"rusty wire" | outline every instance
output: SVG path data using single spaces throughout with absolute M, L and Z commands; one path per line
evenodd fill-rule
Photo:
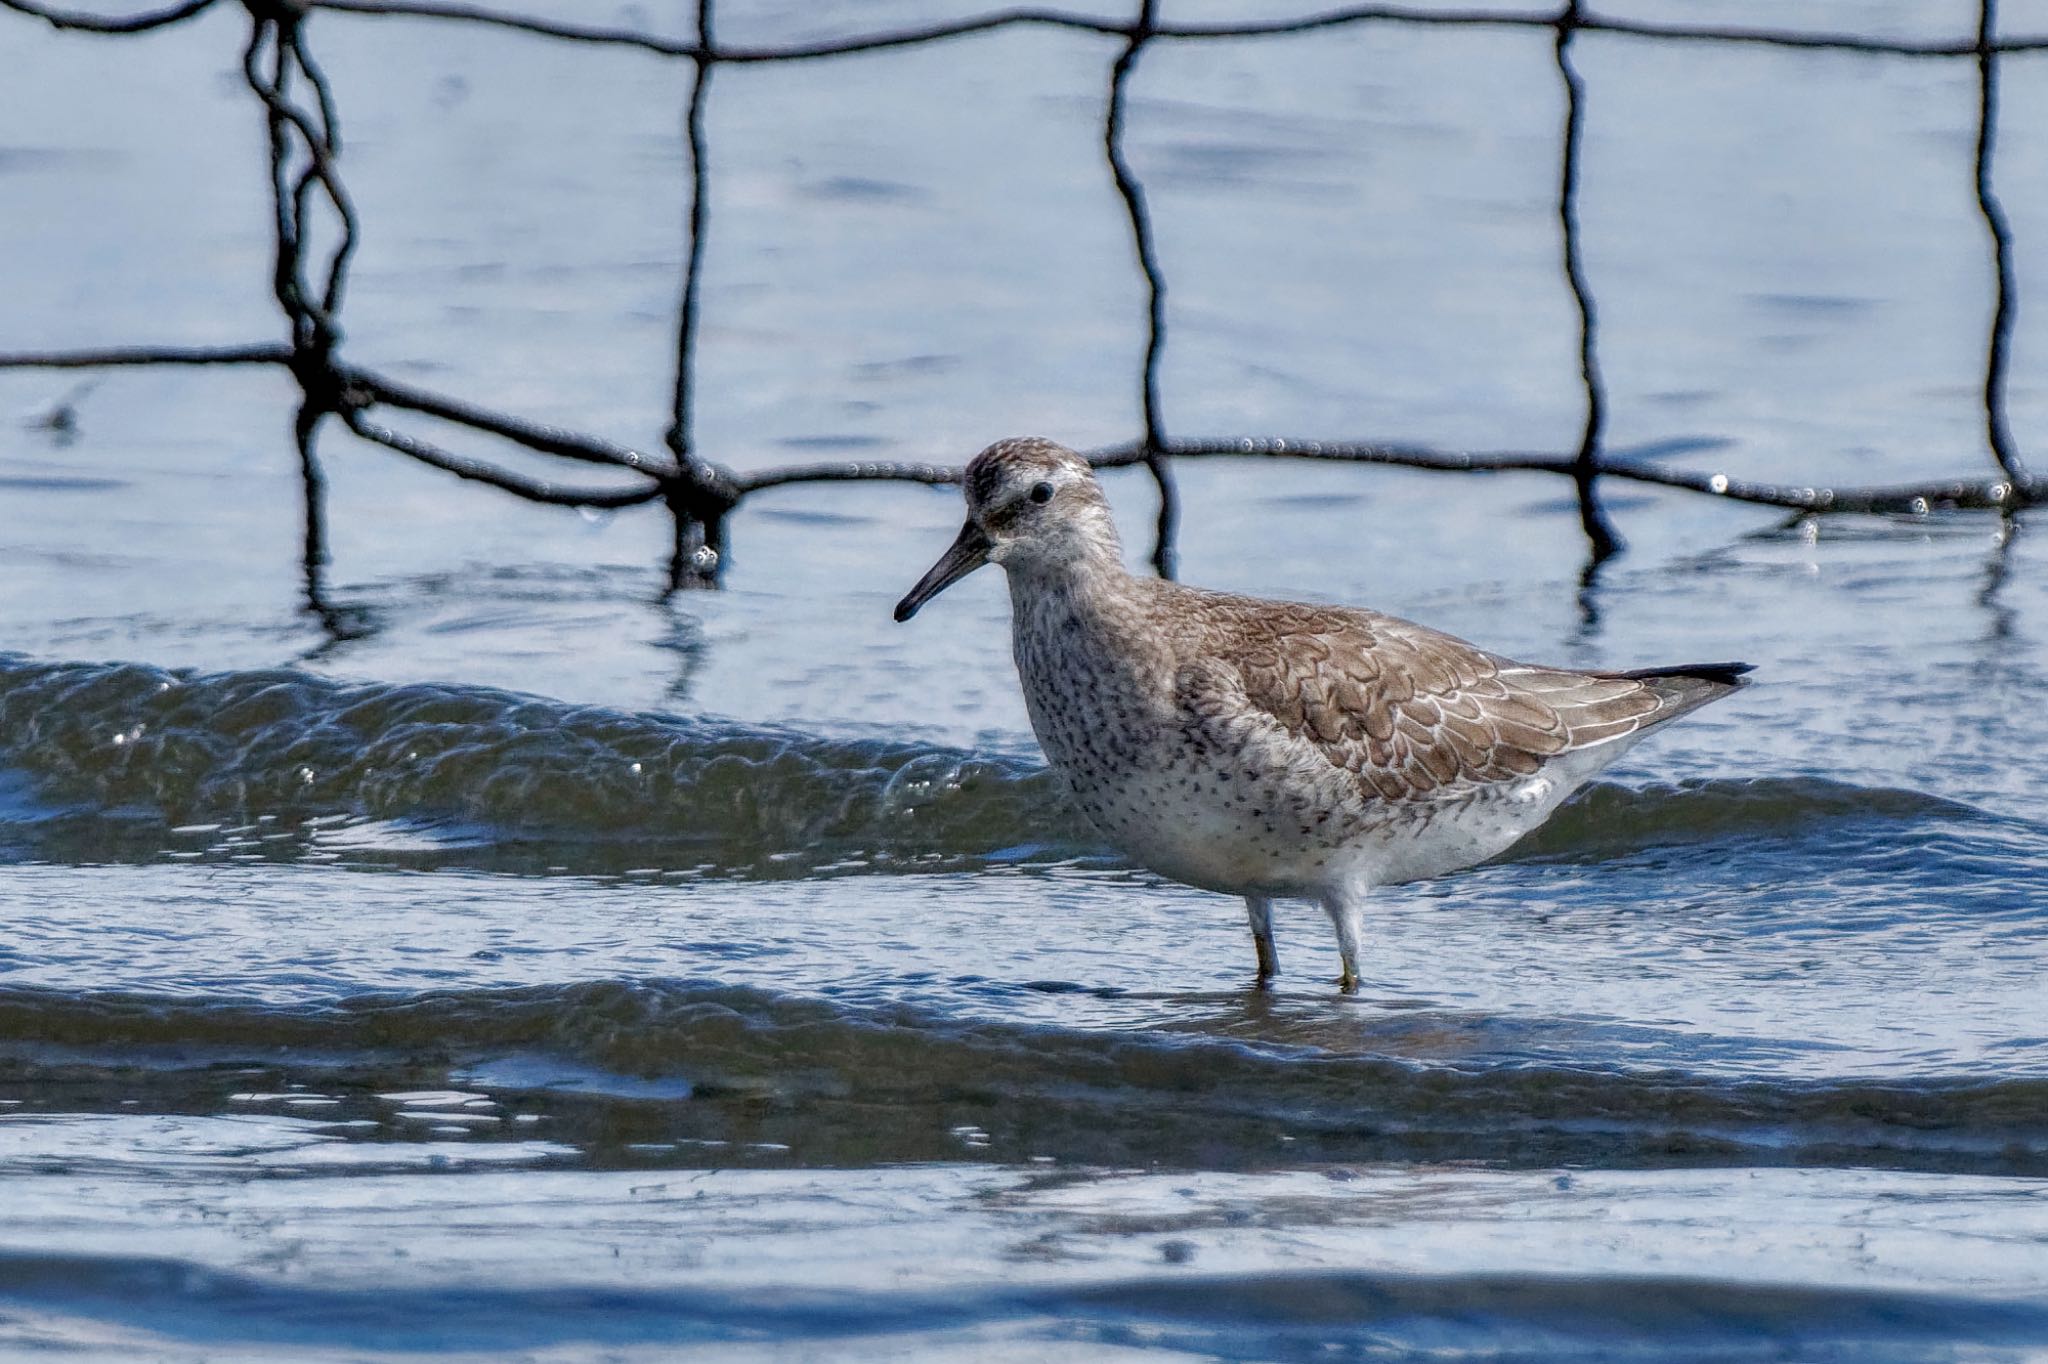
M 1920 514 L 1953 508 L 2011 513 L 2048 495 L 2029 473 L 2006 419 L 2006 380 L 2017 297 L 2011 228 L 1992 185 L 2000 56 L 2048 50 L 2048 38 L 2002 39 L 1996 35 L 1996 0 L 1979 0 L 1979 23 L 1971 38 L 1940 41 L 1620 20 L 1591 14 L 1570 0 L 1552 15 L 1490 9 L 1418 10 L 1388 3 L 1346 6 L 1299 18 L 1231 23 L 1160 23 L 1155 0 L 1139 0 L 1128 23 L 1033 6 L 833 41 L 764 46 L 722 45 L 715 37 L 712 0 L 696 0 L 694 41 L 519 15 L 457 0 L 239 0 L 251 24 L 241 68 L 268 130 L 275 245 L 273 288 L 290 340 L 237 346 L 122 346 L 50 352 L 0 353 L 0 368 L 263 364 L 286 366 L 301 391 L 293 428 L 305 493 L 304 559 L 308 605 L 338 638 L 354 625 L 323 598 L 321 569 L 327 556 L 318 432 L 330 416 L 357 437 L 434 468 L 533 502 L 598 509 L 663 502 L 675 525 L 670 587 L 716 586 L 725 565 L 728 514 L 753 492 L 799 484 L 869 481 L 953 484 L 961 472 L 952 466 L 902 461 L 832 461 L 737 473 L 703 458 L 693 442 L 694 377 L 710 209 L 705 112 L 718 65 L 821 60 L 965 38 L 1013 27 L 1053 26 L 1122 40 L 1109 74 L 1101 145 L 1129 221 L 1136 265 L 1146 281 L 1145 347 L 1138 375 L 1143 435 L 1090 456 L 1099 468 L 1146 465 L 1161 495 L 1152 563 L 1170 575 L 1179 509 L 1172 463 L 1193 457 L 1274 458 L 1384 465 L 1450 472 L 1530 472 L 1572 479 L 1593 567 L 1623 546 L 1597 497 L 1599 479 L 1642 483 L 1808 514 Z M 1157 42 L 1245 40 L 1371 23 L 1551 30 L 1564 94 L 1557 207 L 1563 278 L 1576 307 L 1585 426 L 1573 453 L 1450 451 L 1421 445 L 1270 438 L 1169 439 L 1158 380 L 1167 337 L 1167 275 L 1159 259 L 1143 184 L 1124 153 L 1130 83 L 1144 49 Z M 1974 167 L 1976 202 L 1990 241 L 1995 293 L 1982 391 L 1986 442 L 1995 472 L 1885 487 L 1831 487 L 1755 482 L 1615 456 L 1602 450 L 1607 403 L 1598 360 L 1596 304 L 1581 254 L 1577 205 L 1587 92 L 1570 56 L 1575 37 L 1588 32 L 1638 40 L 1755 45 L 1917 59 L 1973 59 L 1980 73 Z M 391 379 L 344 361 L 340 315 L 360 223 L 341 173 L 341 131 L 335 94 L 307 44 L 308 19 L 318 11 L 489 26 L 552 39 L 626 48 L 692 64 L 681 124 L 690 166 L 671 419 L 662 456 L 581 432 L 539 424 Z M 379 407 L 431 417 L 555 458 L 613 469 L 630 480 L 620 485 L 568 485 L 518 474 L 372 419 Z M 138 35 L 188 20 L 230 0 L 193 0 L 119 17 L 66 10 L 35 0 L 0 0 L 0 7 L 81 34 Z M 316 257 L 311 240 L 335 243 Z

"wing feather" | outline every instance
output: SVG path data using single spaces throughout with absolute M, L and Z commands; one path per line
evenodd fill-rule
M 1677 693 L 1651 679 L 1522 665 L 1433 630 L 1372 612 L 1259 602 L 1204 594 L 1198 661 L 1182 668 L 1175 682 L 1185 713 L 1200 718 L 1237 752 L 1252 744 L 1268 745 L 1276 761 L 1301 761 L 1302 749 L 1351 779 L 1365 798 L 1392 803 L 1449 799 L 1533 774 L 1561 754 L 1617 740 L 1712 697 Z

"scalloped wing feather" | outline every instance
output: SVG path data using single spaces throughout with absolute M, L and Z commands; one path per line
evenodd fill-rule
M 1726 685 L 1698 679 L 1637 677 L 1528 666 L 1491 654 L 1454 637 L 1378 613 L 1200 594 L 1201 657 L 1180 669 L 1175 686 L 1187 714 L 1238 751 L 1264 747 L 1266 761 L 1301 762 L 1306 748 L 1323 763 L 1349 774 L 1364 797 L 1390 802 L 1454 799 L 1534 774 L 1555 757 L 1627 737 L 1725 693 Z

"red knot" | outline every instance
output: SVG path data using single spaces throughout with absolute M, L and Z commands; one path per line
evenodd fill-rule
M 902 622 L 943 589 L 988 562 L 1001 565 L 1011 586 L 1014 658 L 1036 738 L 1088 819 L 1129 858 L 1169 878 L 1246 900 L 1262 984 L 1277 972 L 1270 904 L 1281 897 L 1316 900 L 1335 925 L 1345 992 L 1356 991 L 1368 889 L 1455 871 L 1499 853 L 1548 818 L 1571 793 L 1651 731 L 1743 686 L 1741 662 L 1595 672 L 1524 664 L 1420 625 L 1374 611 L 1233 596 L 1127 572 L 1108 504 L 1086 460 L 1050 440 L 1018 437 L 989 446 L 964 471 L 967 520 L 954 544 L 894 610 Z

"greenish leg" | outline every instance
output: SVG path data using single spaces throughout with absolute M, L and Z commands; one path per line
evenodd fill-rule
M 1271 900 L 1258 897 L 1246 897 L 1245 901 L 1256 950 L 1258 965 L 1256 982 L 1259 987 L 1266 987 L 1279 971 L 1272 935 L 1271 918 Z
M 1335 927 L 1342 964 L 1342 972 L 1337 982 L 1342 993 L 1355 994 L 1360 984 L 1359 965 L 1362 949 L 1365 894 L 1361 886 L 1342 893 L 1325 895 L 1320 903 Z

